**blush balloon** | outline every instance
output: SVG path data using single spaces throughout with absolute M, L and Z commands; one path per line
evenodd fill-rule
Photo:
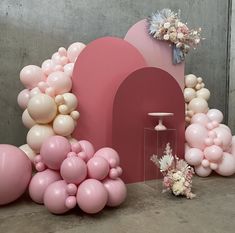
M 61 180 L 61 177 L 59 173 L 55 171 L 48 169 L 44 170 L 44 171 L 36 173 L 31 180 L 29 186 L 29 194 L 32 200 L 37 203 L 42 204 L 45 191 L 49 185 L 55 182 L 56 181 Z
M 18 105 L 19 105 L 21 109 L 26 109 L 29 101 L 30 99 L 30 91 L 27 89 L 25 89 L 21 91 L 18 95 L 17 99 Z
M 78 141 L 81 147 L 83 152 L 85 152 L 86 158 L 85 157 L 85 162 L 86 162 L 93 157 L 95 152 L 94 147 L 89 141 L 83 140 L 79 140 L 81 141 Z
M 109 163 L 102 157 L 94 157 L 90 159 L 87 164 L 88 171 L 88 175 L 91 179 L 92 178 L 99 180 L 103 180 L 109 173 Z
M 210 109 L 207 114 L 207 115 L 210 119 L 212 121 L 218 121 L 216 122 L 221 123 L 223 120 L 223 115 L 221 111 L 217 109 Z
M 211 145 L 213 146 L 206 147 L 204 151 L 204 154 L 207 160 L 209 160 L 211 162 L 216 162 L 220 160 L 222 158 L 223 152 L 222 148 L 216 145 Z
M 195 172 L 198 176 L 202 177 L 206 177 L 210 175 L 212 171 L 210 167 L 204 167 L 201 165 L 194 167 Z
M 70 62 L 75 63 L 75 62 L 77 58 L 81 52 L 86 46 L 85 44 L 78 42 L 76 42 L 72 44 L 68 47 L 67 54 L 68 57 Z
M 189 148 L 185 154 L 185 160 L 191 165 L 196 166 L 200 165 L 202 161 L 204 156 L 203 157 L 203 153 L 200 149 L 196 148 L 191 148 L 190 150 Z
M 64 68 L 64 73 L 68 75 L 70 77 L 72 77 L 72 75 L 74 67 L 74 63 L 69 63 L 65 65 Z
M 42 70 L 44 73 L 44 74 L 48 76 L 50 74 L 54 71 L 55 67 L 55 65 L 51 59 L 48 59 L 44 61 L 41 66 Z
M 195 123 L 200 124 L 206 126 L 210 121 L 210 120 L 206 114 L 202 113 L 198 113 L 194 115 L 191 119 L 191 123 Z
M 218 164 L 218 168 L 215 171 L 219 174 L 223 176 L 230 176 L 234 174 L 235 172 L 235 156 L 233 156 L 233 155 L 226 152 L 224 152 L 222 158 L 221 162 Z
M 232 135 L 226 128 L 222 127 L 218 127 L 213 130 L 214 132 L 215 130 L 218 140 L 219 138 L 222 142 L 222 147 L 224 150 L 228 149 L 231 145 L 232 139 Z

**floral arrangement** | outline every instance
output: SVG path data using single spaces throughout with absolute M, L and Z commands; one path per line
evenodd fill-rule
M 198 30 L 192 29 L 191 30 L 187 27 L 187 23 L 182 23 L 180 19 L 180 12 L 176 13 L 169 9 L 164 9 L 152 14 L 148 19 L 149 26 L 148 30 L 150 35 L 154 38 L 160 40 L 168 41 L 173 43 L 173 63 L 176 64 L 180 63 L 184 60 L 185 56 L 189 51 L 191 47 L 196 47 L 199 43 L 201 39 L 200 31 L 201 33 L 201 28 L 197 29 Z
M 180 159 L 175 155 L 174 157 L 172 154 L 172 150 L 170 146 L 170 143 L 167 143 L 166 146 L 163 156 L 159 159 L 157 155 L 152 155 L 150 159 L 152 162 L 160 168 L 160 170 L 164 177 L 163 182 L 164 189 L 163 192 L 168 191 L 172 191 L 173 194 L 177 196 L 181 195 L 185 196 L 189 199 L 193 199 L 196 195 L 191 192 L 192 184 L 192 179 L 194 172 L 193 168 L 188 165 L 186 161 Z

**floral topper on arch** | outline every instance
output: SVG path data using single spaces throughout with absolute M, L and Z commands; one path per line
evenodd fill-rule
M 148 30 L 150 35 L 154 38 L 158 40 L 162 40 L 167 41 L 173 43 L 173 63 L 178 64 L 182 62 L 185 58 L 185 54 L 189 53 L 190 47 L 195 48 L 199 43 L 201 39 L 200 31 L 201 33 L 201 28 L 195 29 L 190 29 L 187 27 L 187 23 L 182 23 L 180 19 L 180 12 L 176 13 L 169 9 L 163 9 L 152 14 L 148 19 L 149 26 Z

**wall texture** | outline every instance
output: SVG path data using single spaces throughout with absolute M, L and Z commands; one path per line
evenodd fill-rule
M 129 27 L 139 20 L 149 15 L 153 11 L 167 7 L 175 10 L 182 9 L 182 18 L 192 27 L 197 27 L 201 26 L 204 30 L 203 36 L 207 38 L 199 48 L 188 55 L 186 65 L 186 73 L 193 73 L 204 78 L 207 87 L 211 90 L 212 94 L 210 102 L 210 106 L 220 109 L 224 112 L 227 119 L 227 111 L 228 71 L 227 67 L 228 37 L 228 18 L 230 0 L 134 0 L 40 0 L 0 0 L 0 49 L 1 53 L 0 60 L 0 143 L 8 143 L 18 145 L 24 144 L 26 132 L 21 122 L 21 116 L 22 112 L 17 105 L 16 99 L 19 92 L 23 88 L 19 81 L 19 73 L 23 66 L 30 64 L 41 65 L 42 61 L 49 57 L 51 54 L 61 46 L 67 47 L 71 42 L 80 41 L 87 43 L 99 37 L 110 35 L 114 36 L 123 37 L 127 31 Z

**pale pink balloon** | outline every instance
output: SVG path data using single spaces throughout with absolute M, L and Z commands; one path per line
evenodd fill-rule
M 17 99 L 18 105 L 21 107 L 19 108 L 26 109 L 28 104 L 28 103 L 30 99 L 30 91 L 27 89 L 25 89 L 21 91 L 18 95 Z
M 53 122 L 53 129 L 56 134 L 63 136 L 68 136 L 72 134 L 75 128 L 75 124 L 73 118 L 71 116 L 67 115 L 60 114 L 58 115 L 57 115 Z
M 201 165 L 194 167 L 195 172 L 198 176 L 202 177 L 206 177 L 210 175 L 212 171 L 213 170 L 209 167 L 206 167 L 206 168 Z
M 25 191 L 28 185 L 31 178 L 32 173 L 32 169 L 31 162 L 22 150 L 14 146 L 5 144 L 0 144 L 0 205 L 4 205 L 14 201 L 22 195 Z
M 223 124 L 219 124 L 219 127 L 221 127 L 225 128 L 228 132 L 232 134 L 231 130 L 227 125 Z
M 99 181 L 95 179 L 88 179 L 79 185 L 77 193 L 77 203 L 78 205 L 84 212 L 92 214 L 97 213 L 103 209 L 107 202 L 108 198 L 108 193 L 106 189 L 103 184 Z
M 46 76 L 47 74 L 47 76 L 53 72 L 54 72 L 55 66 L 55 65 L 51 59 L 48 59 L 44 61 L 41 66 L 42 70 L 43 71 Z
M 235 172 L 235 156 L 226 152 L 224 152 L 222 158 L 221 162 L 218 164 L 218 168 L 216 170 L 217 173 L 223 176 L 230 176 L 234 174 Z
M 85 162 L 80 158 L 76 156 L 72 156 L 67 158 L 62 162 L 60 169 L 61 176 L 62 176 L 64 180 L 68 183 L 72 183 L 77 185 L 83 181 L 86 178 L 87 174 L 87 166 Z
M 185 143 L 185 154 L 191 147 L 187 144 L 189 143 Z
M 222 142 L 222 146 L 223 150 L 224 150 L 228 149 L 231 145 L 232 141 L 232 135 L 226 128 L 219 126 L 221 127 L 218 127 L 212 130 L 216 132 L 217 138 L 221 140 Z
M 42 93 L 42 92 L 39 87 L 34 87 L 30 92 L 30 98 L 31 98 L 37 95 Z M 41 81 L 40 83 L 42 83 Z
M 200 149 L 204 149 L 205 147 L 205 139 L 207 138 L 208 132 L 206 128 L 202 125 L 201 124 L 197 124 L 193 123 L 194 124 L 189 125 L 186 130 L 185 133 L 185 138 L 188 144 L 192 147 Z
M 69 62 L 69 58 L 68 60 L 67 56 L 62 55 L 58 52 L 54 53 L 52 56 L 52 60 L 54 64 L 63 66 L 67 64 Z
M 210 119 L 212 121 L 218 121 L 216 122 L 221 123 L 223 120 L 223 114 L 220 110 L 216 109 L 210 109 L 207 114 L 207 115 Z
M 118 154 L 114 149 L 107 147 L 105 147 L 100 149 L 94 154 L 94 158 L 96 156 L 102 157 L 107 160 L 111 168 L 113 168 L 119 166 L 120 162 L 120 159 Z
M 95 152 L 94 147 L 89 141 L 85 140 L 82 140 L 78 141 L 81 147 L 83 152 L 85 152 L 86 158 L 85 157 L 85 162 L 86 162 L 93 157 Z
M 27 144 L 37 153 L 39 152 L 43 142 L 49 137 L 54 135 L 55 134 L 51 126 L 46 124 L 44 125 L 35 124 L 28 132 L 27 137 Z
M 210 122 L 210 120 L 206 114 L 204 113 L 198 113 L 194 115 L 191 119 L 191 123 L 196 123 L 201 124 L 205 126 Z
M 118 178 L 114 180 L 112 179 L 107 179 L 103 181 L 103 183 L 108 193 L 108 199 L 107 206 L 114 207 L 119 205 L 125 201 L 127 194 L 127 190 L 126 186 L 123 181 L 119 178 Z
M 203 159 L 201 163 L 201 165 L 205 168 L 209 167 L 210 166 L 210 162 L 206 159 Z
M 55 71 L 49 75 L 47 79 L 47 83 L 50 87 L 54 88 L 55 92 L 56 95 L 65 93 L 70 91 L 72 87 L 72 82 L 70 76 L 61 71 Z
M 49 168 L 56 170 L 59 170 L 62 162 L 67 156 L 71 149 L 71 146 L 67 139 L 64 137 L 56 135 L 48 138 L 43 143 L 41 147 L 40 154 L 42 158 L 43 163 Z
M 74 63 L 69 63 L 65 65 L 64 68 L 64 74 L 65 72 L 68 76 L 72 77 L 72 75 L 74 67 Z
M 20 79 L 22 83 L 26 88 L 31 89 L 37 86 L 38 83 L 45 80 L 46 78 L 46 77 L 43 72 L 41 68 L 37 66 L 33 65 L 28 65 L 23 68 L 20 73 Z
M 29 194 L 32 200 L 38 203 L 42 204 L 43 202 L 44 193 L 46 189 L 48 186 L 56 181 L 61 180 L 61 177 L 59 173 L 55 171 L 48 169 L 44 170 L 46 171 L 39 172 L 34 175 L 30 182 L 29 187 Z
M 72 44 L 68 47 L 67 54 L 67 55 L 69 59 L 69 61 L 75 63 L 75 62 L 77 58 L 81 52 L 86 46 L 85 44 L 78 42 L 76 42 Z
M 43 198 L 44 204 L 49 211 L 56 214 L 61 214 L 67 212 L 70 208 L 69 209 L 66 205 L 66 200 L 69 196 L 67 192 L 67 183 L 63 180 L 59 180 L 61 181 L 57 181 L 49 185 L 46 189 L 44 195 L 44 200 Z
M 223 152 L 222 148 L 216 145 L 211 145 L 213 146 L 206 147 L 204 150 L 204 154 L 207 160 L 209 160 L 211 162 L 216 162 L 220 160 L 222 158 Z
M 25 127 L 30 129 L 32 127 L 35 125 L 36 125 L 36 123 L 29 114 L 27 109 L 26 108 L 22 115 L 22 121 Z
M 104 157 L 98 157 L 98 156 L 90 159 L 87 164 L 88 172 L 88 176 L 91 178 L 99 180 L 102 180 L 108 175 L 109 171 L 109 165 L 108 161 L 103 158 Z
M 185 160 L 191 165 L 195 166 L 200 165 L 202 161 L 204 156 L 203 157 L 203 153 L 200 149 L 196 148 L 191 148 L 190 150 L 189 148 L 185 154 Z

